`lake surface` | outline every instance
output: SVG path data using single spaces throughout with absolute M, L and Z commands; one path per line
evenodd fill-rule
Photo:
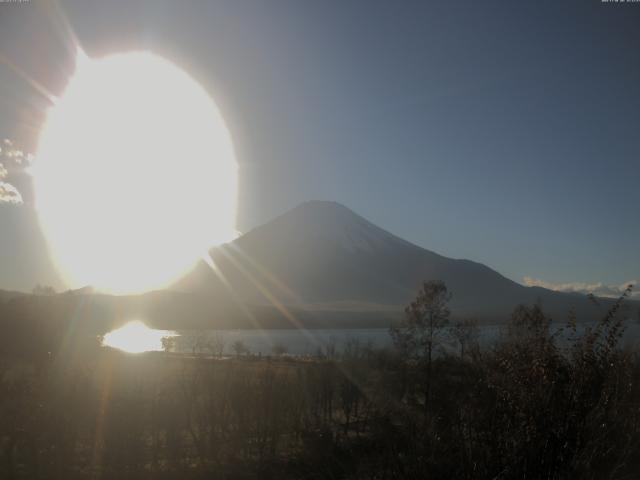
M 267 330 L 222 330 L 206 332 L 207 339 L 214 344 L 218 341 L 224 344 L 224 355 L 230 355 L 234 353 L 232 346 L 234 342 L 241 340 L 251 354 L 272 355 L 275 347 L 283 347 L 289 355 L 313 355 L 331 350 L 342 352 L 347 344 L 355 342 L 363 346 L 368 345 L 375 348 L 381 348 L 391 345 L 391 339 L 387 329 L 375 328 L 377 329 L 329 329 L 309 330 L 289 329 Z M 176 337 L 176 350 L 180 352 L 190 352 L 195 341 L 191 335 L 187 334 Z
M 206 332 L 206 337 L 210 342 L 224 344 L 223 354 L 228 355 L 234 354 L 232 344 L 237 341 L 242 341 L 251 354 L 272 355 L 275 346 L 285 347 L 287 353 L 293 355 L 312 355 L 332 349 L 341 353 L 349 343 L 356 343 L 362 346 L 370 346 L 376 348 L 391 347 L 392 341 L 387 328 L 373 328 L 371 329 L 329 329 L 307 330 L 290 329 L 276 330 L 222 330 Z M 504 326 L 480 326 L 479 331 L 479 341 L 482 346 L 487 346 L 499 339 L 504 331 Z M 622 344 L 627 347 L 640 348 L 640 324 L 630 322 L 625 332 Z M 193 338 L 188 335 L 176 337 L 176 350 L 187 353 L 191 351 L 193 346 Z M 447 332 L 443 331 L 441 335 L 442 348 L 449 351 L 457 351 L 458 347 Z
M 252 330 L 215 330 L 199 332 L 170 332 L 141 327 L 140 322 L 132 322 L 123 327 L 106 335 L 104 345 L 135 353 L 146 351 L 162 350 L 162 338 L 169 336 L 173 338 L 173 351 L 180 353 L 205 353 L 228 356 L 236 354 L 233 346 L 235 342 L 242 342 L 248 353 L 256 355 L 272 355 L 277 349 L 291 355 L 310 355 L 340 353 L 349 345 L 358 345 L 362 347 L 383 348 L 391 346 L 392 341 L 387 328 L 354 329 L 316 329 L 310 330 L 294 329 Z M 504 326 L 479 326 L 478 331 L 480 345 L 486 347 L 500 338 L 504 331 Z M 640 323 L 628 321 L 622 344 L 626 347 L 640 348 Z M 458 347 L 445 328 L 440 335 L 440 345 L 445 351 L 456 352 Z M 585 329 L 583 324 L 578 331 Z M 561 327 L 556 324 L 552 329 Z

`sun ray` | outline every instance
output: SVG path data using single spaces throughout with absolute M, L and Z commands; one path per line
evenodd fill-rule
M 8 58 L 5 54 L 0 53 L 0 63 L 5 65 L 18 76 L 21 78 L 39 94 L 51 105 L 55 104 L 57 100 L 56 96 L 54 95 L 46 88 Z
M 242 263 L 236 259 L 230 251 L 222 250 L 223 255 L 231 261 L 238 269 L 260 292 L 284 317 L 288 319 L 293 326 L 300 329 L 305 329 L 302 325 L 271 292 L 268 288 L 264 285 L 242 265 Z
M 278 288 L 286 295 L 290 297 L 294 302 L 304 308 L 305 302 L 294 290 L 285 284 L 274 274 L 270 272 L 256 260 L 250 256 L 241 248 L 237 244 L 233 243 L 228 246 L 243 257 L 242 258 L 252 265 L 261 274 Z
M 232 252 L 221 248 L 222 254 L 231 261 L 238 269 L 262 294 L 275 309 L 282 314 L 284 318 L 288 320 L 292 327 L 302 332 L 302 333 L 311 344 L 317 347 L 322 345 L 317 338 L 310 334 L 307 328 L 277 299 L 275 295 L 246 269 L 239 260 L 234 257 Z
M 93 446 L 93 450 L 91 453 L 91 474 L 93 475 L 101 463 L 103 435 L 107 421 L 109 403 L 111 395 L 111 386 L 113 371 L 113 357 L 109 357 L 106 361 L 104 367 L 106 371 L 102 378 L 99 403 L 98 408 L 94 433 Z
M 79 51 L 81 51 L 80 42 L 71 25 L 63 8 L 58 0 L 52 0 L 44 3 L 43 6 L 51 21 L 52 26 L 55 28 L 59 36 L 62 40 L 67 50 L 67 54 L 72 58 Z
M 255 328 L 261 328 L 255 316 L 241 299 L 235 290 L 229 282 L 222 271 L 220 270 L 211 257 L 209 253 L 203 255 L 203 261 L 212 269 L 214 273 L 221 281 L 228 291 L 233 297 L 236 303 Z

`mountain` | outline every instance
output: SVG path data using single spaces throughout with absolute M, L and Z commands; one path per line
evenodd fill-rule
M 0 328 L 21 328 L 26 338 L 38 331 L 49 332 L 52 338 L 62 331 L 68 335 L 103 334 L 133 319 L 142 319 L 152 327 L 170 330 L 209 328 L 290 328 L 294 327 L 325 328 L 384 327 L 403 314 L 403 307 L 414 298 L 421 283 L 427 280 L 443 280 L 453 295 L 451 304 L 453 317 L 474 317 L 484 323 L 503 323 L 516 305 L 540 302 L 547 313 L 555 320 L 564 320 L 573 309 L 580 321 L 602 317 L 613 300 L 598 298 L 599 308 L 583 295 L 556 292 L 537 287 L 525 287 L 476 262 L 448 258 L 408 242 L 376 226 L 342 205 L 331 202 L 307 202 L 229 243 L 210 250 L 210 262 L 202 262 L 169 289 L 140 295 L 114 296 L 94 293 L 88 288 L 51 295 L 32 295 L 0 291 Z M 626 308 L 639 309 L 639 302 L 626 302 Z
M 369 316 L 399 314 L 403 306 L 413 299 L 421 283 L 427 280 L 443 280 L 453 294 L 451 310 L 459 316 L 473 316 L 485 322 L 503 322 L 517 304 L 539 302 L 554 319 L 565 319 L 571 309 L 582 319 L 590 319 L 603 314 L 585 296 L 557 292 L 537 287 L 524 287 L 486 266 L 472 261 L 447 258 L 402 239 L 364 219 L 346 207 L 334 202 L 313 201 L 304 203 L 264 225 L 256 228 L 228 244 L 212 249 L 210 253 L 214 268 L 203 262 L 173 286 L 174 290 L 195 293 L 221 299 L 233 296 L 238 302 L 256 305 L 281 305 L 320 315 L 329 312 L 368 312 Z M 601 302 L 601 310 L 613 302 L 605 299 Z
M 21 292 L 14 291 L 0 290 L 0 305 L 5 303 L 14 298 L 26 295 L 25 293 Z

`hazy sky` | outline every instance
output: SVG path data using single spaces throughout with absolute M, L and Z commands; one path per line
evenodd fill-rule
M 46 103 L 17 70 L 54 94 L 60 93 L 73 69 L 63 16 L 90 57 L 132 49 L 148 49 L 178 64 L 204 85 L 221 108 L 234 140 L 240 166 L 239 229 L 245 231 L 308 199 L 327 199 L 341 202 L 378 225 L 417 244 L 447 256 L 472 259 L 488 265 L 518 282 L 527 277 L 553 283 L 575 282 L 617 284 L 640 278 L 640 3 L 618 4 L 590 0 L 568 1 L 406 1 L 158 1 L 60 2 L 60 10 L 33 1 L 0 5 L 0 138 L 10 138 L 26 150 L 34 150 Z M 0 204 L 0 288 L 31 289 L 36 282 L 59 285 L 47 256 L 30 201 L 29 177 L 14 170 L 5 179 L 21 190 L 24 205 Z

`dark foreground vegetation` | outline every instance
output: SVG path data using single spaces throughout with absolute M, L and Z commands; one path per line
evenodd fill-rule
M 135 356 L 100 348 L 95 338 L 74 336 L 73 331 L 51 331 L 39 318 L 12 324 L 8 309 L 3 313 L 0 370 L 0 479 L 35 478 L 72 479 L 217 478 L 225 479 L 290 478 L 317 479 L 457 479 L 616 479 L 640 477 L 640 362 L 634 352 L 622 351 L 618 345 L 624 326 L 619 310 L 624 297 L 597 324 L 586 330 L 577 328 L 575 319 L 569 319 L 565 328 L 554 332 L 540 306 L 517 307 L 500 340 L 491 348 L 480 350 L 472 321 L 448 326 L 448 294 L 443 284 L 432 282 L 425 284 L 415 302 L 407 308 L 405 320 L 391 330 L 395 349 L 377 351 L 354 342 L 339 353 L 329 351 L 314 359 L 249 357 L 219 359 L 206 355 L 152 353 Z M 443 353 L 437 346 L 445 333 L 456 339 L 460 348 L 456 355 Z

